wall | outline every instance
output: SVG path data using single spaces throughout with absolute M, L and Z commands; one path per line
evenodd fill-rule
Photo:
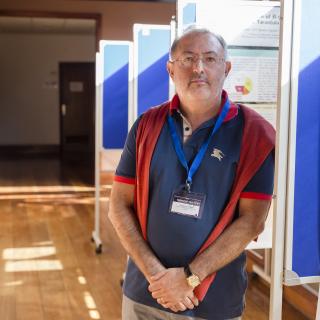
M 95 61 L 95 35 L 57 34 L 37 34 L 0 34 L 0 116 L 0 145 L 58 145 L 60 140 L 59 129 L 59 101 L 58 78 L 58 63 L 70 61 L 78 62 L 83 61 Z
M 169 24 L 171 17 L 175 14 L 176 4 L 168 3 L 131 2 L 129 1 L 104 1 L 82 0 L 59 1 L 39 0 L 17 1 L 19 0 L 1 0 L 0 7 L 0 13 L 11 11 L 28 11 L 57 12 L 94 13 L 98 13 L 102 15 L 101 35 L 103 39 L 112 40 L 132 40 L 132 25 L 135 23 L 162 24 Z
M 0 145 L 43 144 L 59 144 L 59 132 L 58 89 L 46 87 L 44 82 L 49 81 L 58 76 L 58 61 L 93 61 L 94 39 L 84 37 L 80 38 L 74 37 L 72 41 L 68 36 L 26 35 L 0 34 Z M 132 27 L 133 23 L 168 24 L 175 13 L 175 5 L 167 3 L 150 3 L 146 2 L 75 0 L 66 1 L 30 0 L 26 1 L 10 0 L 1 0 L 0 7 L 0 15 L 20 14 L 29 13 L 41 16 L 41 13 L 88 13 L 101 14 L 101 38 L 111 40 L 132 40 Z

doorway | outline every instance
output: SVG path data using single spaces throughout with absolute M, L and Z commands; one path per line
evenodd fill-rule
M 95 64 L 91 62 L 63 62 L 59 64 L 59 77 L 60 113 L 60 154 L 63 166 L 80 168 L 83 175 L 86 171 L 90 181 L 93 181 L 94 166 L 95 132 Z
M 25 11 L 0 11 L 1 36 L 0 55 L 4 67 L 0 76 L 6 85 L 1 88 L 1 135 L 0 148 L 5 149 L 6 153 L 31 158 L 37 160 L 44 157 L 53 159 L 60 169 L 62 163 L 61 148 L 61 119 L 59 81 L 59 63 L 67 61 L 90 61 L 94 64 L 96 52 L 100 38 L 101 28 L 101 15 L 88 13 Z M 94 175 L 93 157 L 88 157 L 90 153 L 90 146 L 87 156 L 77 158 L 82 161 L 89 163 L 92 168 L 91 176 Z M 68 182 L 68 171 L 61 169 L 63 179 Z M 77 90 L 77 84 L 74 85 L 72 89 Z M 76 177 L 79 183 L 84 182 Z M 91 124 L 94 125 L 94 117 Z M 95 80 L 93 75 L 93 84 Z

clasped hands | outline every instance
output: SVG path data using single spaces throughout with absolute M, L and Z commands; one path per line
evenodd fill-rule
M 187 283 L 185 274 L 183 268 L 168 268 L 150 277 L 150 284 L 148 288 L 152 295 L 152 297 L 156 299 L 158 303 L 164 307 L 164 308 L 168 308 L 175 312 L 181 311 L 185 311 L 187 309 L 192 309 L 196 306 L 198 306 L 199 302 L 193 291 L 193 288 Z

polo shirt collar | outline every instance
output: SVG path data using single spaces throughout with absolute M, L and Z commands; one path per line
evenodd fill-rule
M 230 101 L 231 104 L 228 113 L 223 122 L 227 122 L 231 120 L 238 115 L 238 106 L 232 102 Z M 180 106 L 180 100 L 177 94 L 176 93 L 170 102 L 169 110 L 171 115 L 174 111 L 178 111 Z M 226 91 L 224 90 L 222 91 L 221 100 L 221 104 L 219 109 L 218 114 L 220 114 L 224 105 L 224 104 L 228 98 L 228 95 Z

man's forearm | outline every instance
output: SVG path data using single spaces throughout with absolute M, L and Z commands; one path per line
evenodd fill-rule
M 220 236 L 215 242 L 210 245 L 207 249 L 197 256 L 194 259 L 190 264 L 190 269 L 197 275 L 198 275 L 201 281 L 211 274 L 217 271 L 232 261 L 240 255 L 246 247 L 248 243 L 258 235 L 262 231 L 263 227 L 260 225 L 255 225 L 256 221 L 249 216 L 243 216 L 234 221 Z
M 148 280 L 149 281 L 150 277 L 155 274 L 163 270 L 164 268 L 158 259 L 152 251 L 146 242 L 143 238 L 141 232 L 136 216 L 132 209 L 118 204 L 116 205 L 111 201 L 109 212 L 108 216 L 112 223 L 118 235 L 123 246 L 129 255 L 134 261 L 138 267 Z

